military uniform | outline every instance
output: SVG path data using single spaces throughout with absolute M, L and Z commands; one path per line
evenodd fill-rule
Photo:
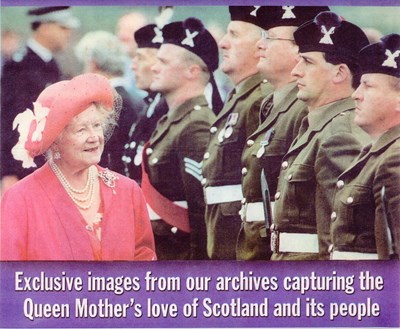
M 242 172 L 243 206 L 241 211 L 243 222 L 239 235 L 237 246 L 237 258 L 242 260 L 269 259 L 271 254 L 269 246 L 265 223 L 265 218 L 260 179 L 262 169 L 264 169 L 270 191 L 274 195 L 277 183 L 281 161 L 298 132 L 302 119 L 307 113 L 307 107 L 303 102 L 297 99 L 297 88 L 294 82 L 286 86 L 282 91 L 273 93 L 273 101 L 268 96 L 261 109 L 262 113 L 271 100 L 275 104 L 255 132 L 248 137 L 242 156 Z
M 187 101 L 161 118 L 144 151 L 148 157 L 144 165 L 151 183 L 157 191 L 170 200 L 185 205 L 188 210 L 190 229 L 190 234 L 180 231 L 160 219 L 156 220 L 156 214 L 151 212 L 152 221 L 158 259 L 206 259 L 206 233 L 204 217 L 205 206 L 202 186 L 200 182 L 202 178 L 201 173 L 201 164 L 208 141 L 210 125 L 215 117 L 207 104 L 206 98 L 202 95 Z
M 123 175 L 125 167 L 122 158 L 124 150 L 123 146 L 126 140 L 128 139 L 131 126 L 137 122 L 138 118 L 138 114 L 142 107 L 136 107 L 126 89 L 122 86 L 115 86 L 116 92 L 120 95 L 122 102 L 122 108 L 115 128 L 109 140 L 106 142 L 100 163 L 100 165 Z
M 331 215 L 331 224 L 332 244 L 330 248 L 332 259 L 378 259 L 378 250 L 380 259 L 388 259 L 390 255 L 389 247 L 390 243 L 387 234 L 387 227 L 395 239 L 397 249 L 395 254 L 399 255 L 400 227 L 398 221 L 400 214 L 400 126 L 396 126 L 385 133 L 371 146 L 361 153 L 357 160 L 340 176 L 336 184 L 336 193 L 333 211 Z M 382 187 L 385 191 L 382 196 Z M 386 205 L 382 205 L 384 199 Z M 386 219 L 382 214 L 386 213 Z
M 242 198 L 241 185 L 240 157 L 247 138 L 257 127 L 259 119 L 259 110 L 262 100 L 271 90 L 271 85 L 265 81 L 260 75 L 253 75 L 244 80 L 236 86 L 235 92 L 225 105 L 210 129 L 211 136 L 207 151 L 204 155 L 202 173 L 204 177 L 203 181 L 206 204 L 207 249 L 210 259 L 236 259 L 235 249 L 237 237 L 241 224 L 239 213 Z
M 314 110 L 303 120 L 299 135 L 283 158 L 277 191 L 275 195 L 274 220 L 271 242 L 273 249 L 272 260 L 306 260 L 325 259 L 329 258 L 328 248 L 330 243 L 330 221 L 337 178 L 350 164 L 358 154 L 363 144 L 367 143 L 370 137 L 353 123 L 354 111 L 354 101 L 349 98 L 345 99 L 329 104 Z M 307 127 L 307 120 L 310 127 L 302 134 L 302 130 Z
M 129 132 L 129 139 L 124 146 L 124 152 L 122 158 L 124 165 L 124 174 L 140 183 L 141 179 L 141 172 L 142 154 L 144 145 L 150 138 L 160 118 L 168 112 L 168 107 L 164 97 L 162 97 L 160 93 L 152 93 L 144 99 L 146 103 L 146 109 L 144 115 L 140 118 L 138 122 L 132 125 Z
M 14 55 L 13 60 L 4 65 L 1 80 L 1 142 L 2 146 L 1 159 L 1 176 L 17 175 L 20 179 L 32 172 L 32 169 L 23 169 L 19 163 L 12 157 L 11 150 L 18 140 L 18 133 L 12 129 L 13 122 L 16 116 L 28 108 L 33 109 L 33 103 L 41 92 L 48 86 L 63 79 L 60 70 L 54 59 L 47 62 L 43 60 L 40 56 L 29 47 L 27 47 L 20 52 Z M 40 167 L 44 162 L 44 158 L 37 157 L 36 162 Z

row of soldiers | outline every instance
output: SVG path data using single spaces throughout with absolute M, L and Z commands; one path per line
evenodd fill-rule
M 142 118 L 132 126 L 122 152 L 125 174 L 139 181 L 146 198 L 154 234 L 158 259 L 226 259 L 249 260 L 384 259 L 395 258 L 399 254 L 400 224 L 400 156 L 400 35 L 392 34 L 371 45 L 361 29 L 323 6 L 229 6 L 230 19 L 225 36 L 217 43 L 200 20 L 192 18 L 162 26 L 146 25 L 134 34 L 138 47 L 132 63 L 137 86 L 148 93 L 146 109 Z M 230 79 L 234 87 L 223 104 L 219 95 L 214 73 L 219 66 L 219 48 L 223 58 L 220 68 Z

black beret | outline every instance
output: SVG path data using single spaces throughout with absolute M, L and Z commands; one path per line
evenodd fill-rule
M 229 10 L 231 18 L 231 21 L 241 21 L 253 24 L 258 26 L 257 13 L 257 12 L 261 6 L 229 6 Z
M 369 45 L 365 47 L 360 51 L 359 58 L 362 74 L 371 73 L 380 73 L 400 78 L 400 34 L 390 34 L 381 38 L 380 42 Z
M 62 10 L 65 10 L 70 8 L 70 6 L 54 6 L 50 7 L 41 7 L 29 10 L 27 14 L 30 16 L 38 16 Z
M 265 30 L 276 27 L 281 26 L 299 26 L 308 21 L 314 19 L 315 16 L 321 12 L 331 10 L 326 6 L 262 6 L 257 12 L 257 18 L 259 22 L 259 26 Z
M 211 72 L 213 72 L 218 68 L 219 56 L 218 47 L 216 41 L 200 20 L 192 17 L 183 21 L 175 22 L 165 25 L 162 31 L 164 39 L 163 44 L 173 44 L 184 48 L 200 57 L 208 67 Z
M 162 30 L 161 30 L 154 24 L 149 24 L 139 29 L 134 33 L 134 37 L 136 42 L 138 46 L 138 48 L 160 48 L 161 44 L 162 44 L 164 39 L 163 38 Z
M 359 51 L 369 43 L 368 39 L 364 32 L 357 26 L 345 20 L 333 12 L 323 12 L 319 14 L 312 20 L 305 23 L 294 32 L 294 38 L 299 48 L 300 53 L 316 51 L 335 54 L 357 59 Z

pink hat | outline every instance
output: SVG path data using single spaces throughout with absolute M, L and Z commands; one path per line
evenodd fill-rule
M 112 110 L 114 101 L 113 90 L 107 78 L 96 74 L 89 73 L 77 76 L 71 80 L 58 82 L 44 89 L 33 104 L 34 110 L 27 109 L 26 111 L 17 115 L 13 123 L 13 130 L 18 126 L 19 140 L 12 150 L 14 158 L 23 162 L 23 168 L 37 167 L 32 158 L 45 152 L 57 138 L 63 130 L 75 116 L 87 109 L 93 102 L 98 103 L 110 111 Z

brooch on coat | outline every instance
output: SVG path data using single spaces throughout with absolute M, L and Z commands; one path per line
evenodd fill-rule
M 99 178 L 103 181 L 105 185 L 111 188 L 114 195 L 116 194 L 115 189 L 116 181 L 118 178 L 116 175 L 107 168 L 100 172 L 98 172 L 98 174 Z

